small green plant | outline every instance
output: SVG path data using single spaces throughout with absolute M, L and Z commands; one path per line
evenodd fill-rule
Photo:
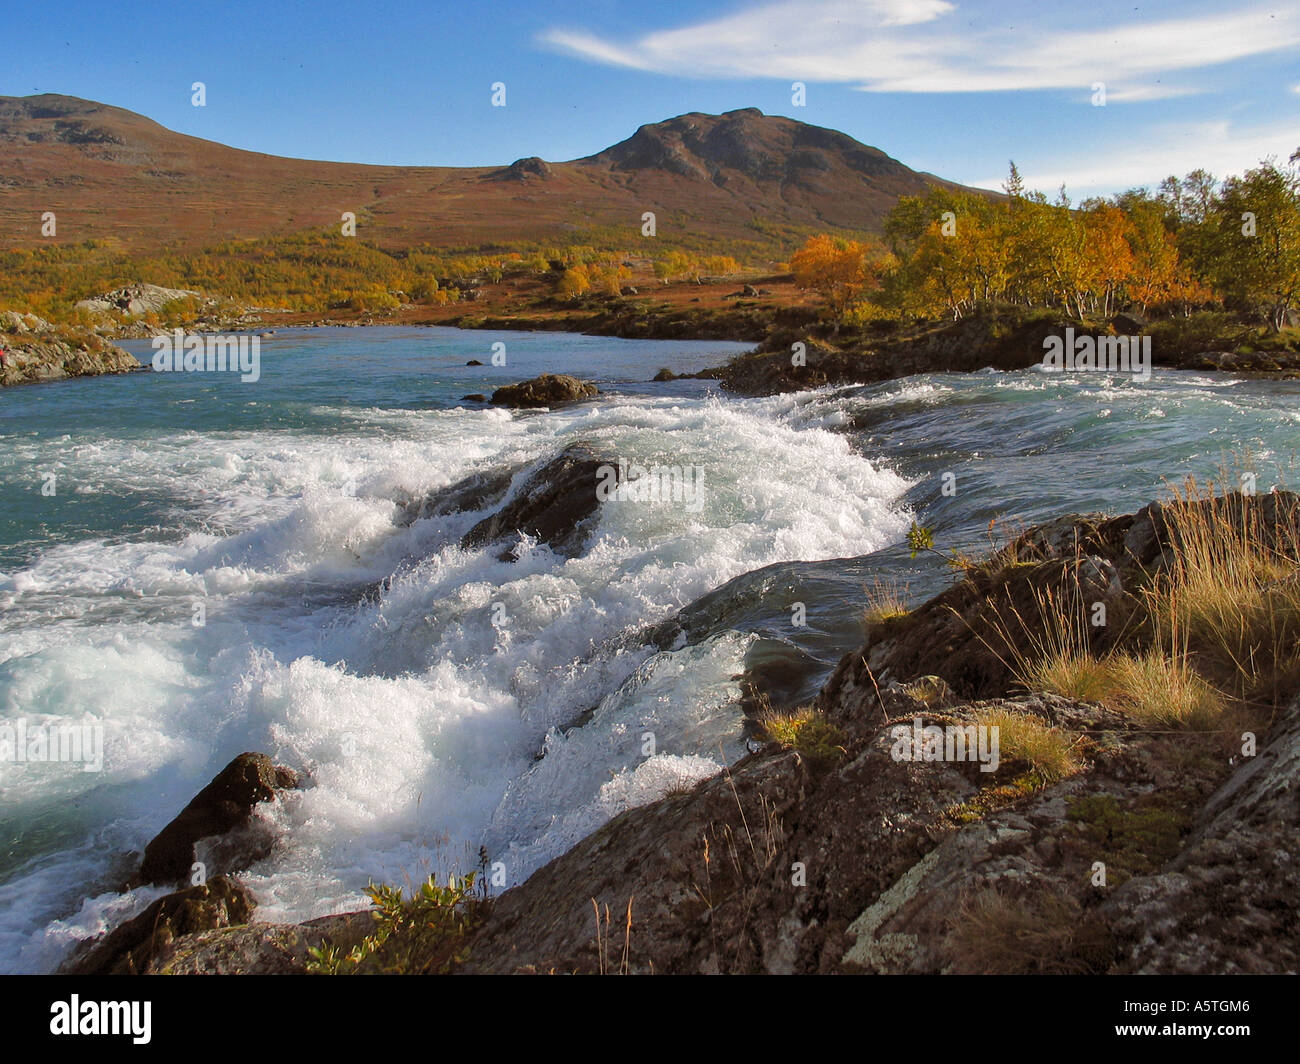
M 474 892 L 476 873 L 461 877 L 451 876 L 446 887 L 436 883 L 432 875 L 407 900 L 401 887 L 371 884 L 365 890 L 372 902 L 375 930 L 345 952 L 331 942 L 310 950 L 309 974 L 446 974 L 468 957 L 468 939 L 486 916 L 486 902 Z
M 935 551 L 933 529 L 919 524 L 913 520 L 907 534 L 907 543 L 911 552 L 910 557 L 915 558 L 918 553 Z
M 1170 794 L 1155 794 L 1141 797 L 1124 808 L 1112 794 L 1095 794 L 1070 800 L 1066 812 L 1067 821 L 1076 826 L 1087 847 L 1101 855 L 1116 885 L 1133 875 L 1143 875 L 1155 872 L 1177 853 L 1183 836 L 1190 826 L 1191 816 L 1184 802 Z
M 913 520 L 906 537 L 906 541 L 911 553 L 909 557 L 914 558 L 920 553 L 932 553 L 942 559 L 948 567 L 958 572 L 967 573 L 979 567 L 977 563 L 967 554 L 954 550 L 947 554 L 936 548 L 933 529 L 920 525 Z

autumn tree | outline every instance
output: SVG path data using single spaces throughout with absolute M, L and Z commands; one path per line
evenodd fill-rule
M 790 264 L 798 286 L 816 291 L 823 298 L 834 315 L 839 318 L 850 303 L 878 281 L 878 272 L 873 263 L 873 251 L 867 243 L 819 234 L 812 237 L 792 256 Z
M 560 294 L 571 299 L 586 293 L 592 288 L 592 281 L 589 270 L 585 263 L 579 262 L 566 268 L 560 280 L 559 289 Z
M 1112 204 L 1091 200 L 1082 216 L 1086 261 L 1083 280 L 1096 301 L 1096 308 L 1107 318 L 1116 309 L 1120 293 L 1134 275 L 1135 265 L 1133 250 L 1128 238 L 1129 220 L 1121 210 Z

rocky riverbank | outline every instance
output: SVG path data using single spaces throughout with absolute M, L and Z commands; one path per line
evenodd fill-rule
M 972 317 L 961 321 L 913 326 L 888 321 L 861 328 L 834 329 L 811 321 L 792 324 L 775 322 L 756 351 L 740 356 L 709 374 L 718 377 L 729 391 L 743 395 L 761 395 L 849 383 L 871 383 L 922 373 L 971 372 L 986 368 L 1009 371 L 1027 369 L 1043 363 L 1047 338 L 1084 337 L 1145 336 L 1146 323 L 1121 316 L 1099 325 L 1021 311 Z M 1259 374 L 1280 377 L 1300 377 L 1300 352 L 1289 350 L 1224 350 L 1225 341 L 1213 338 L 1190 344 L 1157 331 L 1149 336 L 1151 365 L 1176 369 Z
M 1085 696 L 1086 668 L 1071 681 L 1079 691 L 1026 690 L 1015 664 L 1057 632 L 1068 601 L 1110 622 L 1080 629 L 1074 656 L 1116 673 L 1123 653 L 1153 653 L 1149 622 L 1205 546 L 1205 530 L 1244 530 L 1224 551 L 1255 551 L 1289 573 L 1256 589 L 1278 624 L 1295 625 L 1300 496 L 1283 494 L 1184 500 L 1119 517 L 1069 515 L 1023 533 L 982 563 L 959 560 L 960 577 L 950 589 L 909 611 L 878 608 L 868 615 L 867 642 L 846 655 L 811 706 L 798 713 L 759 721 L 764 740 L 722 774 L 621 815 L 491 903 L 485 923 L 466 938 L 465 972 L 1038 973 L 1259 973 L 1300 971 L 1296 910 L 1300 884 L 1300 706 L 1295 669 L 1280 657 L 1251 679 L 1250 697 L 1217 703 L 1214 720 L 1170 716 L 1180 695 L 1169 682 L 1156 694 L 1156 718 L 1139 713 L 1134 697 Z M 293 926 L 251 923 L 256 903 L 236 873 L 258 851 L 256 805 L 298 779 L 248 754 L 185 810 L 145 854 L 162 854 L 171 875 L 201 850 L 244 855 L 220 865 L 227 875 L 169 896 L 82 953 L 73 970 L 193 973 L 303 972 L 314 948 L 328 942 L 349 950 L 371 924 L 364 913 Z M 1196 668 L 1212 661 L 1216 647 L 1197 634 Z M 974 737 L 996 726 L 1001 739 L 993 757 Z M 957 733 L 971 738 L 970 758 L 952 757 Z M 199 837 L 216 825 L 222 840 Z
M 93 330 L 54 325 L 34 315 L 0 311 L 0 386 L 5 386 L 137 370 L 143 367 L 135 357 L 110 343 Z

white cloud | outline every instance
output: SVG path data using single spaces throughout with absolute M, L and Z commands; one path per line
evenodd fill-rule
M 1227 121 L 1208 121 L 1191 125 L 1161 127 L 1144 134 L 1140 152 L 1120 149 L 1064 157 L 1047 165 L 1030 164 L 1021 167 L 1025 186 L 1053 195 L 1063 182 L 1072 199 L 1143 186 L 1154 189 L 1169 174 L 1180 176 L 1200 167 L 1221 178 L 1244 172 L 1271 154 L 1284 164 L 1300 144 L 1300 134 L 1293 123 L 1280 123 L 1271 127 L 1239 129 Z M 969 181 L 977 187 L 999 189 L 1006 174 Z
M 945 0 L 776 0 L 745 11 L 619 43 L 579 30 L 551 30 L 541 38 L 554 47 L 593 61 L 680 76 L 709 77 L 761 77 L 854 84 L 864 91 L 921 93 L 1076 88 L 1104 80 L 1112 100 L 1147 100 L 1196 91 L 1157 83 L 1157 75 L 1188 71 L 1300 46 L 1300 9 L 1271 11 L 1264 9 L 1126 22 L 1104 30 L 1073 31 L 1032 23 L 1015 27 L 981 28 L 963 20 L 956 5 Z
M 1113 88 L 1107 86 L 1107 101 L 1111 103 L 1118 102 L 1141 102 L 1182 97 L 1199 94 L 1202 90 L 1187 86 L 1178 86 L 1162 84 L 1152 84 Z

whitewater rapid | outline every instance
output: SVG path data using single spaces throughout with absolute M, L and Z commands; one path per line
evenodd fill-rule
M 0 578 L 0 688 L 5 718 L 103 724 L 106 766 L 95 775 L 70 766 L 0 766 L 0 796 L 17 855 L 0 890 L 0 968 L 49 971 L 76 941 L 103 930 L 163 893 L 155 888 L 116 892 L 142 846 L 236 753 L 253 749 L 307 773 L 309 784 L 264 809 L 280 842 L 245 875 L 263 921 L 294 921 L 363 906 L 367 881 L 406 882 L 476 867 L 481 846 L 513 885 L 617 813 L 711 774 L 744 752 L 737 680 L 751 637 L 735 631 L 662 652 L 649 643 L 645 630 L 731 578 L 772 562 L 865 555 L 901 538 L 910 519 L 898 501 L 909 482 L 856 452 L 846 436 L 785 418 L 780 401 L 619 397 L 540 415 L 465 408 L 425 411 L 346 407 L 315 412 L 348 425 L 346 434 L 192 432 L 105 441 L 69 440 L 59 458 L 61 478 L 81 493 L 149 497 L 190 530 L 177 537 L 91 538 L 55 545 Z M 703 506 L 607 502 L 582 555 L 568 560 L 533 544 L 514 562 L 497 560 L 499 548 L 464 551 L 456 543 L 484 513 L 462 513 L 405 523 L 403 505 L 483 470 L 538 465 L 577 439 L 631 462 L 696 466 L 703 471 Z M 14 460 L 38 467 L 49 455 L 17 439 Z

